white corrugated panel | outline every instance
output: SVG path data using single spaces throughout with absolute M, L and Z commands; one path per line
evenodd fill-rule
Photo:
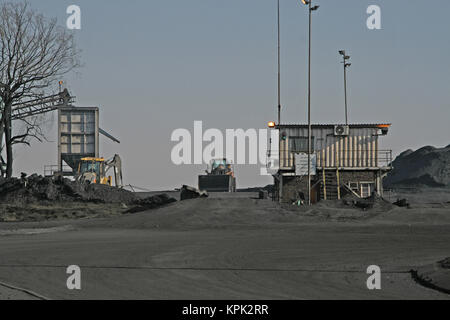
M 312 128 L 312 135 L 314 139 L 313 151 L 317 154 L 317 167 L 351 167 L 355 168 L 376 167 L 378 163 L 378 138 L 376 128 L 350 128 L 349 136 L 335 136 L 333 127 L 326 127 L 324 128 Z M 294 168 L 294 156 L 289 148 L 289 137 L 308 137 L 308 129 L 301 127 L 293 127 L 291 128 L 282 128 L 280 132 L 280 164 L 281 168 Z M 287 140 L 281 140 L 282 132 L 286 132 Z

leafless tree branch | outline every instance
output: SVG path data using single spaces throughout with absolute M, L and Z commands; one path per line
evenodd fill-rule
M 58 25 L 56 19 L 47 19 L 42 15 L 32 10 L 26 2 L 22 3 L 4 3 L 0 5 L 0 85 L 1 115 L 0 138 L 4 137 L 6 153 L 7 176 L 11 176 L 13 159 L 12 146 L 21 143 L 29 145 L 32 137 L 41 142 L 44 138 L 41 127 L 36 118 L 32 120 L 26 119 L 19 119 L 25 126 L 25 130 L 19 134 L 13 136 L 12 105 L 26 99 L 40 97 L 56 81 L 69 72 L 80 66 L 80 51 L 76 48 L 74 34 L 65 28 Z

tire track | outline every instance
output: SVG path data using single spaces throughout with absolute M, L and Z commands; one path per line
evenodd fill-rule
M 4 282 L 0 281 L 0 286 L 2 286 L 12 290 L 20 291 L 21 292 L 34 297 L 40 300 L 50 300 L 49 298 L 39 294 L 33 291 L 23 288 L 12 285 Z

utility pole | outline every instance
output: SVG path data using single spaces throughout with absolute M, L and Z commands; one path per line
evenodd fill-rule
M 312 6 L 312 0 L 301 0 L 304 5 L 308 5 L 309 17 L 309 25 L 308 48 L 308 205 L 311 205 L 311 150 L 312 152 L 311 143 L 311 34 L 312 16 L 312 12 L 317 10 L 320 6 Z
M 339 54 L 343 56 L 343 60 L 341 63 L 343 64 L 344 68 L 344 88 L 345 108 L 345 122 L 347 126 L 348 124 L 348 118 L 347 99 L 347 84 L 346 73 L 346 69 L 351 66 L 351 63 L 346 62 L 350 59 L 350 56 L 346 55 L 346 54 L 345 50 L 341 50 L 340 49 Z
M 278 67 L 278 120 L 277 125 L 281 124 L 281 78 L 280 51 L 280 0 L 277 0 L 277 47 Z

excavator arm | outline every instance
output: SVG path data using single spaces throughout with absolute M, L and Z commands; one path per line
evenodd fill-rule
M 114 175 L 115 183 L 116 187 L 122 188 L 123 186 L 122 171 L 122 165 L 120 156 L 116 153 L 113 158 L 110 159 L 105 162 L 105 171 L 107 172 L 109 169 L 114 168 Z

